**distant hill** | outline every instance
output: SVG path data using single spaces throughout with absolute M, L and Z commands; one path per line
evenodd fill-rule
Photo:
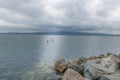
M 3 33 L 0 34 L 30 34 L 43 35 L 76 35 L 89 36 L 120 36 L 119 34 L 110 34 L 100 33 L 96 33 L 82 32 L 66 32 L 62 31 L 60 32 L 40 32 L 26 33 L 21 33 L 17 32 Z

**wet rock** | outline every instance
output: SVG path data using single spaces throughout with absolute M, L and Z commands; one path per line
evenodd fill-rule
M 84 77 L 88 78 L 92 80 L 99 78 L 101 75 L 112 73 L 115 71 L 113 70 L 112 70 L 102 66 L 103 65 L 97 64 L 91 61 L 87 61 L 86 65 L 85 63 Z
M 67 63 L 69 62 L 64 59 L 62 59 L 57 61 L 56 61 L 54 65 L 54 69 L 59 72 L 61 73 L 64 72 L 67 68 Z
M 61 80 L 90 80 L 86 78 L 85 78 L 82 76 L 77 72 L 71 69 L 68 69 L 63 76 L 63 79 Z

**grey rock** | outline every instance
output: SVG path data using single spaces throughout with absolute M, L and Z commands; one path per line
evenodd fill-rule
M 69 67 L 68 68 L 68 69 L 72 69 L 81 74 L 82 76 L 84 71 L 84 66 L 80 65 L 82 66 L 77 65 L 73 65 Z
M 114 73 L 116 74 L 105 75 L 101 76 L 98 80 L 120 80 L 120 73 Z
M 103 54 L 101 54 L 97 57 L 100 59 L 105 58 L 105 55 Z
M 86 78 L 85 78 L 82 76 L 77 72 L 71 69 L 69 69 L 64 73 L 63 78 L 62 80 L 90 80 Z
M 54 69 L 57 71 L 61 73 L 65 71 L 67 69 L 67 65 L 68 61 L 64 59 L 62 59 L 57 61 L 56 61 L 54 65 Z
M 101 65 L 105 67 L 115 71 L 119 69 L 119 65 L 117 64 L 120 62 L 120 58 L 119 60 L 116 56 L 113 55 L 111 55 L 107 58 L 105 58 L 101 60 Z
M 102 66 L 103 65 L 97 64 L 91 61 L 87 61 L 86 65 L 85 63 L 84 77 L 91 79 L 91 80 L 96 79 L 102 75 L 107 74 L 113 73 L 115 71 L 113 70 L 112 70 Z
M 106 58 L 96 59 L 88 61 L 87 62 L 85 65 L 84 76 L 88 78 L 94 80 L 92 79 L 96 79 L 103 75 L 106 75 L 111 74 L 115 72 L 120 69 L 120 59 L 116 57 L 117 56 L 110 54 L 112 55 L 110 55 Z M 106 77 L 108 76 L 103 76 Z
M 107 78 L 108 77 L 102 76 L 97 79 L 95 80 L 111 80 Z
M 118 69 L 120 69 L 120 62 L 116 64 L 118 64 Z
M 107 53 L 107 57 L 109 57 L 109 56 L 114 54 L 110 53 Z

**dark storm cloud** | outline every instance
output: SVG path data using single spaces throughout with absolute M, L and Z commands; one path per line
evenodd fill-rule
M 48 31 L 80 31 L 93 32 L 108 33 L 119 34 L 120 26 L 119 28 L 120 16 L 120 8 L 119 10 L 120 4 L 120 0 L 0 0 L 0 32 L 29 32 Z

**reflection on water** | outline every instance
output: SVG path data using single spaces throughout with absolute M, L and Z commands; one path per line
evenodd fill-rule
M 62 38 L 60 38 L 58 37 L 56 41 L 56 37 L 52 36 L 44 36 L 43 38 L 42 36 L 42 41 L 40 45 L 38 46 L 42 48 L 40 50 L 39 48 L 39 53 L 43 53 L 39 55 L 41 56 L 42 54 L 42 56 L 43 57 L 39 58 L 41 62 L 42 61 L 46 62 L 44 61 L 51 62 L 57 58 L 58 56 L 59 58 L 59 56 L 58 52 L 59 54 L 61 50 Z
M 0 80 L 40 80 L 38 79 L 43 80 L 44 76 L 47 80 L 48 76 L 51 76 L 51 73 L 55 73 L 54 72 L 52 69 L 52 65 L 55 60 L 63 58 L 70 59 L 74 59 L 77 57 L 93 55 L 97 55 L 100 53 L 105 53 L 110 52 L 119 53 L 120 51 L 120 37 L 96 36 L 72 36 L 54 35 L 14 35 L 0 34 Z

